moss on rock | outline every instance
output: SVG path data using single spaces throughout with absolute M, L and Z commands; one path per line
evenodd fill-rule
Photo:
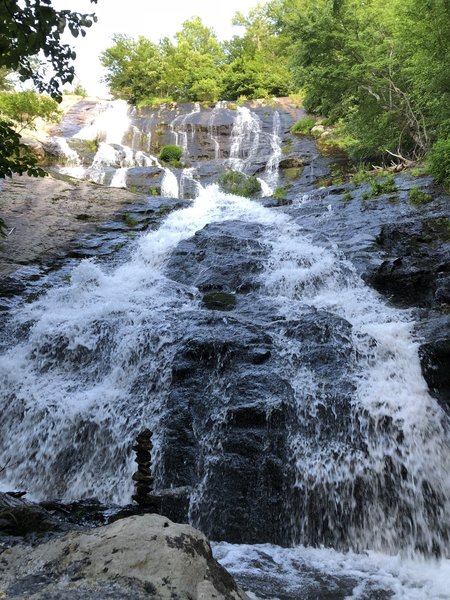
M 233 294 L 217 290 L 213 290 L 205 293 L 203 297 L 203 303 L 204 307 L 210 310 L 223 310 L 227 311 L 235 309 L 236 304 L 236 299 Z

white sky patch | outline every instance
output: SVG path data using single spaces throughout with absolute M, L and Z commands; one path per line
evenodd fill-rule
M 243 28 L 231 26 L 231 20 L 237 11 L 247 14 L 249 10 L 258 4 L 258 0 L 174 0 L 126 0 L 99 0 L 97 5 L 91 3 L 87 0 L 53 0 L 52 5 L 57 10 L 67 9 L 88 13 L 95 12 L 99 20 L 87 32 L 86 37 L 74 38 L 68 35 L 65 41 L 75 48 L 78 57 L 75 62 L 77 79 L 90 95 L 107 96 L 107 88 L 99 82 L 104 73 L 99 61 L 99 54 L 111 45 L 112 36 L 117 33 L 127 34 L 135 37 L 142 35 L 157 43 L 162 37 L 171 37 L 180 30 L 183 22 L 194 16 L 200 16 L 204 24 L 213 28 L 219 39 L 224 40 L 240 33 Z

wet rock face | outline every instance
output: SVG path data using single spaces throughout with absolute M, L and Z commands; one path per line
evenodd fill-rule
M 448 197 L 441 188 L 436 187 L 430 177 L 413 178 L 407 175 L 396 176 L 398 192 L 394 198 L 383 196 L 367 201 L 361 201 L 366 185 L 356 188 L 350 184 L 329 187 L 312 193 L 311 200 L 299 208 L 295 206 L 285 209 L 307 230 L 311 231 L 322 244 L 336 243 L 351 261 L 362 278 L 395 305 L 404 308 L 419 309 L 415 314 L 417 336 L 421 343 L 420 356 L 423 374 L 431 392 L 439 401 L 446 411 L 450 412 L 450 383 L 448 375 L 450 360 L 450 316 L 448 308 L 450 304 L 450 222 Z M 430 194 L 433 201 L 420 205 L 415 205 L 408 199 L 410 189 L 420 189 Z M 344 192 L 351 194 L 351 200 L 344 201 Z M 300 194 L 300 183 L 293 187 Z
M 423 221 L 411 221 L 407 223 L 383 225 L 376 241 L 381 250 L 389 256 L 369 277 L 369 281 L 379 291 L 391 297 L 395 302 L 405 306 L 433 307 L 443 304 L 450 305 L 450 219 L 440 218 L 427 219 Z
M 290 520 L 289 499 L 294 487 L 295 469 L 289 458 L 292 454 L 293 431 L 299 431 L 306 445 L 317 443 L 316 436 L 321 435 L 321 444 L 345 444 L 349 419 L 349 399 L 353 391 L 348 375 L 352 368 L 354 357 L 349 323 L 324 311 L 306 310 L 295 322 L 280 318 L 274 299 L 256 294 L 269 249 L 258 240 L 262 235 L 262 225 L 238 221 L 211 224 L 177 246 L 168 262 L 167 275 L 176 281 L 199 289 L 203 294 L 202 311 L 193 315 L 173 361 L 170 391 L 165 403 L 163 424 L 164 439 L 159 462 L 159 476 L 165 488 L 190 488 L 191 494 L 189 514 L 194 523 L 213 539 L 226 539 L 233 542 L 264 542 L 285 543 Z M 311 371 L 311 379 L 324 379 L 328 370 L 334 373 L 333 383 L 322 386 L 321 428 L 319 434 L 310 415 L 310 396 L 304 391 L 304 422 L 296 422 L 299 413 L 285 360 L 280 354 L 277 343 L 281 336 L 296 348 L 290 369 Z M 207 306 L 204 297 L 219 292 L 234 297 L 233 310 L 228 306 Z
M 260 225 L 236 221 L 231 221 L 221 224 L 213 223 L 196 233 L 194 237 L 184 241 L 179 244 L 169 260 L 167 270 L 169 276 L 176 281 L 189 285 L 193 285 L 203 292 L 210 290 L 238 293 L 244 293 L 259 286 L 258 275 L 263 268 L 268 249 L 257 239 L 261 237 L 262 228 Z
M 64 524 L 43 508 L 24 499 L 15 497 L 9 494 L 0 492 L 0 548 L 2 536 L 26 537 L 53 531 L 60 531 L 64 529 Z
M 244 600 L 248 597 L 240 590 L 228 572 L 214 560 L 207 540 L 201 533 L 186 525 L 178 525 L 161 516 L 148 515 L 139 517 L 130 517 L 86 533 L 71 533 L 62 538 L 32 548 L 19 546 L 6 550 L 2 556 L 3 568 L 0 574 L 0 581 L 4 598 L 22 598 L 31 596 L 37 600 L 66 598 L 70 600 L 108 598 L 139 600 L 147 598 L 190 600 Z

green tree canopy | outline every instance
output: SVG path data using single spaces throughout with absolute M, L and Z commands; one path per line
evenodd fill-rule
M 220 98 L 235 99 L 242 94 L 252 98 L 270 95 L 284 95 L 292 88 L 286 49 L 289 42 L 287 37 L 278 36 L 273 22 L 262 7 L 257 7 L 246 17 L 238 12 L 233 22 L 245 28 L 243 37 L 235 36 L 230 42 L 220 43 L 212 30 L 204 25 L 198 16 L 184 22 L 180 31 L 176 33 L 173 40 L 165 37 L 157 46 L 144 38 L 137 40 L 124 36 L 114 36 L 114 45 L 102 54 L 101 61 L 107 72 L 105 79 L 113 96 L 138 104 L 157 97 L 169 97 L 177 101 L 216 101 Z
M 124 99 L 131 103 L 135 104 L 146 97 L 161 95 L 163 76 L 163 59 L 160 47 L 142 36 L 135 40 L 131 37 L 126 35 L 114 35 L 113 40 L 114 44 L 101 54 L 101 62 L 107 71 L 104 81 L 106 82 L 113 97 Z
M 246 16 L 239 12 L 234 17 L 233 24 L 244 28 L 243 36 L 236 36 L 225 45 L 229 60 L 225 78 L 225 96 L 230 99 L 235 99 L 242 95 L 252 98 L 271 96 L 280 96 L 287 95 L 292 89 L 292 77 L 289 69 L 288 56 L 289 38 L 277 34 L 274 21 L 269 15 L 266 7 L 259 5 Z
M 19 92 L 0 92 L 0 117 L 11 120 L 14 123 L 15 129 L 19 134 L 23 129 L 35 129 L 35 122 L 37 118 L 41 118 L 49 122 L 55 122 L 60 118 L 61 113 L 58 109 L 58 103 L 53 99 L 46 95 L 40 95 L 30 90 Z
M 387 156 L 391 153 L 411 157 L 421 157 L 428 151 L 433 140 L 449 117 L 450 37 L 450 6 L 447 0 L 393 0 L 389 3 L 382 0 L 272 0 L 269 10 L 282 33 L 291 39 L 291 64 L 295 83 L 305 91 L 305 108 L 323 114 L 332 120 L 342 119 L 346 130 L 353 138 L 353 152 L 360 157 Z
M 59 102 L 62 98 L 61 85 L 74 79 L 74 69 L 72 62 L 76 55 L 69 45 L 62 43 L 62 35 L 67 28 L 73 36 L 85 35 L 85 29 L 90 27 L 97 18 L 92 14 L 83 14 L 67 10 L 57 11 L 51 6 L 51 0 L 0 0 L 0 69 L 17 72 L 22 81 L 31 80 L 39 92 L 45 92 Z M 45 174 L 43 170 L 36 167 L 36 161 L 20 142 L 20 137 L 14 129 L 14 124 L 7 120 L 0 120 L 0 177 L 10 176 L 15 173 L 39 176 Z M 51 67 L 51 75 L 47 79 L 43 70 L 36 69 L 36 60 L 40 61 L 43 54 L 45 63 Z M 98 0 L 89 0 L 94 4 Z

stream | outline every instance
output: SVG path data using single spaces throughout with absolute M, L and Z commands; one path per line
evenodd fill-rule
M 157 492 L 177 495 L 189 522 L 212 539 L 215 557 L 230 571 L 252 600 L 426 600 L 450 599 L 450 440 L 448 415 L 429 393 L 420 364 L 412 310 L 395 308 L 362 280 L 353 264 L 330 237 L 292 217 L 292 210 L 307 210 L 312 196 L 298 194 L 289 210 L 266 207 L 262 202 L 223 193 L 217 185 L 195 176 L 204 168 L 194 161 L 187 174 L 161 166 L 149 150 L 149 138 L 134 133 L 135 146 L 118 163 L 117 154 L 124 133 L 114 134 L 101 143 L 91 167 L 65 166 L 63 172 L 122 187 L 133 169 L 161 170 L 161 196 L 173 197 L 191 189 L 192 205 L 168 214 L 158 229 L 140 234 L 115 261 L 82 259 L 59 284 L 8 314 L 1 331 L 0 465 L 9 465 L 0 475 L 0 490 L 26 489 L 33 500 L 58 498 L 65 502 L 94 497 L 107 505 L 131 504 L 133 461 L 131 446 L 137 432 L 148 426 L 153 433 L 153 461 Z M 219 105 L 203 118 L 199 107 L 173 119 L 166 129 L 187 155 L 196 142 L 190 120 L 203 119 L 202 134 L 209 139 L 212 159 L 244 172 L 253 172 L 263 143 L 266 153 L 260 173 L 266 195 L 278 185 L 284 115 L 274 110 L 264 120 L 247 109 L 235 110 L 225 153 L 214 120 L 221 110 L 232 111 Z M 216 292 L 224 293 L 230 305 L 212 311 L 206 301 Z

